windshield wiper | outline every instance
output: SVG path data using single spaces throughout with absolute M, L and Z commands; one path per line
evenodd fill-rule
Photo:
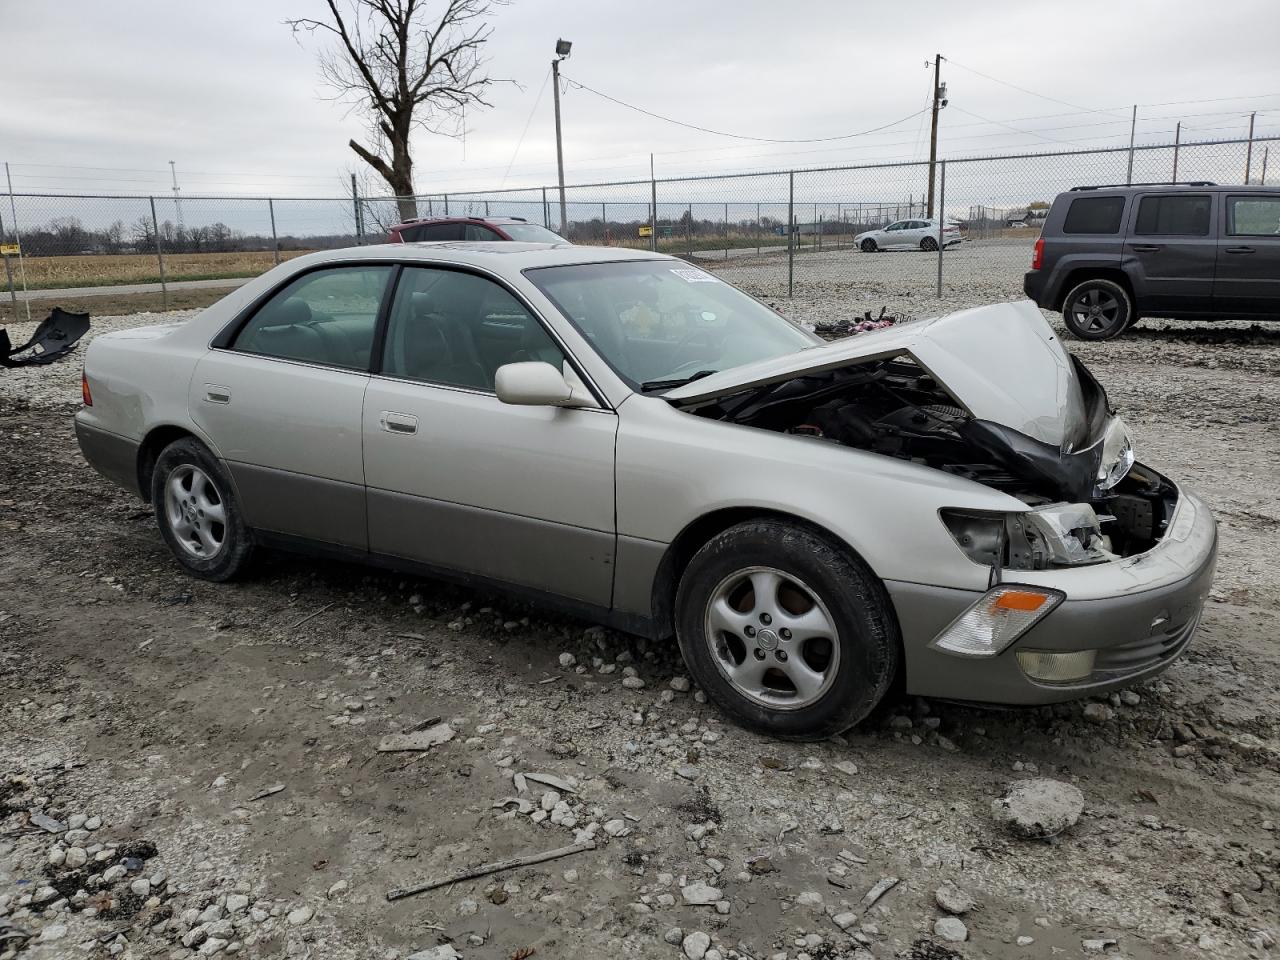
M 641 384 L 641 390 L 645 392 L 676 388 L 719 372 L 713 369 L 702 369 L 686 377 L 646 381 Z

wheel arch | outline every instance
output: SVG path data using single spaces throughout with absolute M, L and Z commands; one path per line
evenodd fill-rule
M 824 539 L 867 572 L 884 589 L 883 582 L 870 564 L 851 544 L 828 528 L 807 518 L 781 510 L 752 506 L 718 508 L 688 523 L 669 544 L 658 564 L 651 590 L 652 625 L 655 636 L 666 638 L 674 635 L 675 599 L 683 573 L 698 550 L 713 538 L 728 529 L 741 523 L 754 520 L 777 520 L 802 528 Z M 889 603 L 888 610 L 896 617 L 893 607 Z
M 177 440 L 189 437 L 203 443 L 203 439 L 188 428 L 175 424 L 163 424 L 152 427 L 144 437 L 139 447 L 137 462 L 137 480 L 139 491 L 143 499 L 150 503 L 152 479 L 157 460 L 164 449 Z
M 1081 283 L 1096 279 L 1108 280 L 1121 286 L 1129 296 L 1135 321 L 1139 314 L 1139 305 L 1132 280 L 1125 270 L 1117 266 L 1080 266 L 1072 269 L 1065 274 L 1059 284 L 1052 307 L 1053 311 L 1063 311 L 1068 294 Z

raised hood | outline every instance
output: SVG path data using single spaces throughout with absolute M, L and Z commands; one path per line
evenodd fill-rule
M 1069 453 L 1087 440 L 1089 425 L 1083 389 L 1075 364 L 1037 307 L 1030 300 L 984 306 L 856 335 L 851 338 L 719 372 L 666 392 L 663 397 L 679 406 L 695 406 L 706 401 L 806 375 L 836 369 L 856 362 L 908 354 L 934 377 L 974 418 L 1000 424 Z

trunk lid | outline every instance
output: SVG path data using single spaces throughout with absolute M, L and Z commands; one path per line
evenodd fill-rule
M 697 406 L 735 393 L 868 361 L 906 354 L 933 376 L 972 417 L 1000 424 L 1069 453 L 1088 442 L 1089 416 L 1081 382 L 1070 356 L 1037 307 L 1030 300 L 989 305 L 861 334 L 845 340 L 722 371 L 665 392 L 662 396 L 679 407 Z

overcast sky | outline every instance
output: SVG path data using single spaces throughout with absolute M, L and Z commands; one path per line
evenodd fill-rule
M 1245 135 L 1250 111 L 1258 110 L 1257 132 L 1280 134 L 1280 4 L 1273 0 L 1218 0 L 1211 8 L 1184 0 L 967 0 L 961 3 L 741 0 L 636 3 L 605 0 L 515 0 L 492 14 L 491 74 L 513 81 L 494 90 L 491 109 L 468 112 L 466 143 L 421 133 L 414 147 L 419 192 L 552 183 L 556 177 L 551 93 L 545 78 L 558 35 L 575 42 L 564 74 L 616 98 L 689 123 L 766 139 L 830 138 L 892 123 L 925 108 L 931 80 L 924 60 L 941 51 L 952 105 L 941 115 L 942 156 L 1128 144 L 1130 104 L 1139 103 L 1139 141 L 1170 140 L 1178 118 L 1186 140 Z M 0 62 L 8 93 L 0 102 L 0 159 L 11 162 L 15 191 L 144 193 L 169 187 L 169 160 L 175 160 L 184 194 L 332 195 L 358 163 L 345 144 L 364 130 L 359 116 L 325 98 L 316 69 L 314 40 L 295 41 L 284 18 L 319 13 L 319 0 L 176 2 L 172 0 L 62 0 L 52 3 L 0 0 Z M 764 144 L 703 134 L 651 119 L 569 86 L 563 97 L 567 180 L 574 182 L 647 177 L 651 150 L 660 176 L 926 157 L 927 119 L 913 116 L 873 136 L 834 143 Z

